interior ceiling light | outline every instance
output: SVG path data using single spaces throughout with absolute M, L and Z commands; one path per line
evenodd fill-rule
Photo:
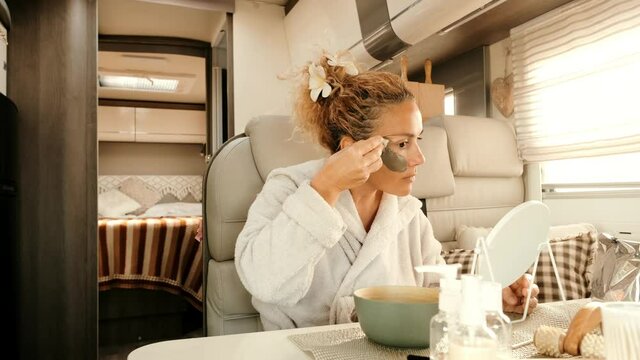
M 155 92 L 177 92 L 179 83 L 181 81 L 174 79 L 166 79 L 150 77 L 115 75 L 99 75 L 99 84 L 101 88 L 122 89 Z

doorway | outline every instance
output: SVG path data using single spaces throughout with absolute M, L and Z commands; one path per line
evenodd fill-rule
M 205 8 L 195 8 L 187 1 L 102 0 L 98 4 L 99 45 L 98 50 L 98 221 L 99 359 L 125 359 L 130 351 L 147 343 L 202 335 L 201 248 L 198 232 L 202 217 L 202 176 L 209 158 L 226 139 L 228 91 L 224 81 L 227 77 L 228 19 L 232 14 L 220 4 Z

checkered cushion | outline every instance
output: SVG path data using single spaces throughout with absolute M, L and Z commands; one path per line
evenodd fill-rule
M 551 240 L 551 245 L 567 300 L 585 298 L 590 296 L 591 269 L 594 258 L 594 247 L 597 236 L 595 233 L 582 233 L 575 236 Z M 541 290 L 538 298 L 540 302 L 548 302 L 561 300 L 560 294 L 554 274 L 549 255 L 546 251 L 541 254 L 535 280 Z M 533 269 L 528 270 L 530 274 Z
M 591 268 L 593 263 L 595 251 L 594 247 L 597 236 L 595 232 L 589 232 L 550 240 L 560 277 L 568 300 L 584 298 L 590 296 Z M 546 251 L 541 254 L 536 273 L 535 282 L 540 288 L 538 298 L 541 303 L 561 300 L 549 255 Z M 470 273 L 473 259 L 473 250 L 455 249 L 441 253 L 447 264 L 459 263 L 462 265 L 461 274 Z M 530 268 L 528 272 L 532 272 L 533 268 Z
M 462 265 L 460 273 L 463 274 L 467 274 L 471 273 L 471 269 L 473 258 L 474 250 L 458 249 L 454 249 L 442 252 L 442 256 L 447 264 L 460 264 Z

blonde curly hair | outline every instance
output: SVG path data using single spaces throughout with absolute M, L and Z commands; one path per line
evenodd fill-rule
M 365 71 L 355 75 L 348 75 L 344 67 L 329 65 L 327 57 L 323 55 L 315 64 L 323 67 L 326 74 L 326 81 L 332 88 L 331 94 L 324 99 L 321 95 L 315 102 L 310 98 L 308 86 L 309 80 L 309 74 L 305 71 L 300 85 L 297 91 L 294 112 L 294 119 L 297 127 L 311 136 L 321 145 L 333 153 L 338 152 L 340 142 L 343 136 L 349 136 L 356 140 L 361 140 L 370 137 L 377 125 L 378 119 L 387 106 L 414 99 L 413 94 L 409 91 L 400 77 L 389 72 Z

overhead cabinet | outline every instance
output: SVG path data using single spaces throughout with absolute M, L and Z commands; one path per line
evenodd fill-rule
M 136 115 L 135 119 L 136 129 L 136 142 L 160 142 L 183 143 L 206 143 L 206 111 L 188 110 L 160 109 L 136 108 Z
M 156 109 L 148 108 L 121 107 L 100 106 L 98 113 L 98 137 L 100 141 L 148 142 L 153 143 L 206 143 L 206 112 L 197 110 Z
M 135 142 L 135 108 L 129 107 L 111 107 L 99 106 L 98 111 L 98 137 L 100 141 L 129 142 Z

